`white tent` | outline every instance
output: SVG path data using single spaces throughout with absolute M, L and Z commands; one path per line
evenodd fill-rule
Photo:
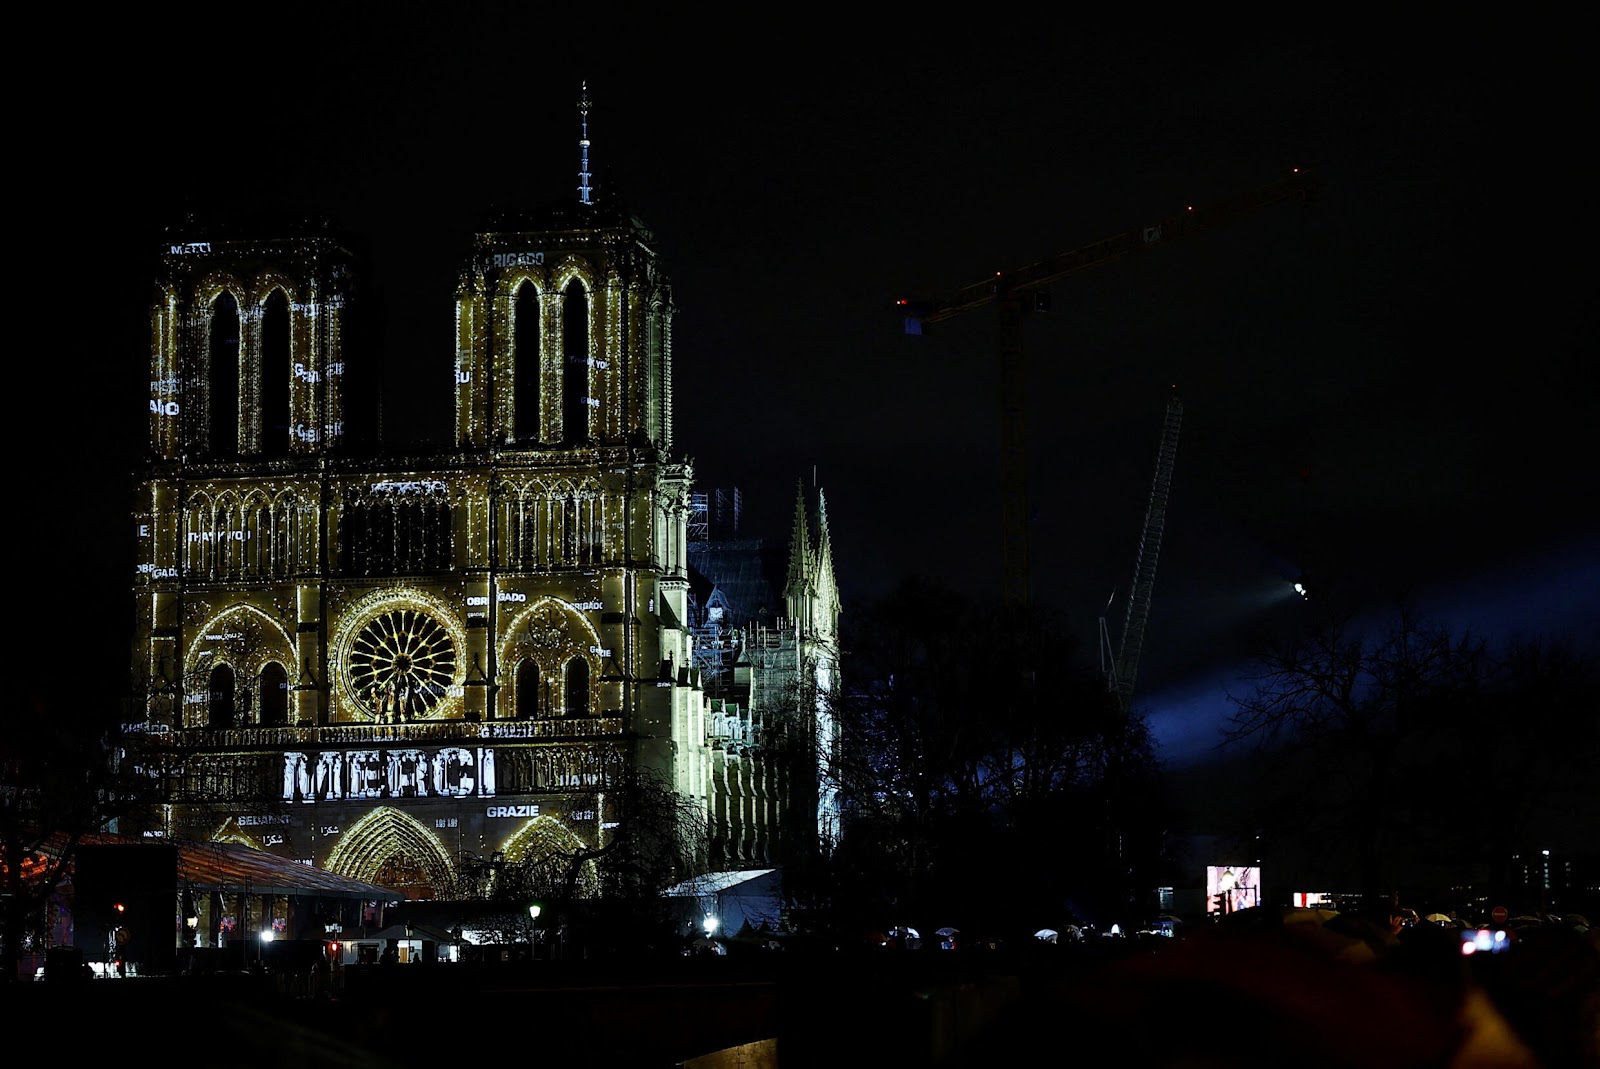
M 781 870 L 770 868 L 707 873 L 669 888 L 662 894 L 678 902 L 683 926 L 698 933 L 704 931 L 704 921 L 708 916 L 717 921 L 714 930 L 718 937 L 734 937 L 745 927 L 775 931 L 779 928 L 782 908 Z

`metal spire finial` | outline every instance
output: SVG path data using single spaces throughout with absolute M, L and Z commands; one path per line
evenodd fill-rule
M 580 203 L 587 205 L 591 203 L 590 173 L 588 156 L 589 142 L 587 134 L 587 119 L 590 103 L 587 93 L 587 85 L 586 80 L 581 83 L 581 93 L 578 105 L 580 111 L 581 129 L 581 137 L 580 141 L 581 157 L 578 192 Z

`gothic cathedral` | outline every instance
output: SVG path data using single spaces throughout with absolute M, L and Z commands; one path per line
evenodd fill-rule
M 458 277 L 455 318 L 453 445 L 398 452 L 360 434 L 375 406 L 360 339 L 362 259 L 326 225 L 267 232 L 207 226 L 166 243 L 151 313 L 149 455 L 137 482 L 136 668 L 147 733 L 165 755 L 169 805 L 138 835 L 242 843 L 420 898 L 446 897 L 473 858 L 525 859 L 603 844 L 616 826 L 622 780 L 646 774 L 704 814 L 706 870 L 781 866 L 794 844 L 832 833 L 833 806 L 818 769 L 832 735 L 821 692 L 837 687 L 839 604 L 823 507 L 813 527 L 802 492 L 778 616 L 745 622 L 731 616 L 727 585 L 690 561 L 705 534 L 690 462 L 673 456 L 672 293 L 650 231 L 618 205 L 591 201 L 585 186 L 575 202 L 487 221 Z M 762 742 L 780 721 L 822 740 L 807 762 L 779 761 Z

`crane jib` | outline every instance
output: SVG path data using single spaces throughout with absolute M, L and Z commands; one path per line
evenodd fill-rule
M 1198 233 L 1293 197 L 1308 199 L 1315 188 L 1315 179 L 1300 170 L 1286 178 L 1201 208 L 1190 207 L 1161 220 L 995 276 L 959 289 L 944 299 L 921 303 L 914 317 L 930 323 L 945 320 L 1000 298 L 1040 287 L 1072 273 L 1113 261 L 1130 253 L 1188 235 Z

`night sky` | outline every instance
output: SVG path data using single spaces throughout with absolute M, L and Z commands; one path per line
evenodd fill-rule
M 1600 550 L 1587 275 L 1591 174 L 1574 145 L 1582 85 L 1574 35 L 1553 26 L 1384 32 L 1381 45 L 1298 12 L 1281 32 L 1092 34 L 1016 15 L 1002 29 L 862 20 L 849 39 L 752 23 L 569 24 L 516 7 L 442 24 L 439 7 L 392 5 L 296 19 L 280 7 L 240 21 L 158 14 L 106 28 L 72 53 L 79 80 L 22 117 L 33 189 L 23 226 L 66 220 L 39 242 L 57 332 L 43 334 L 46 378 L 70 368 L 80 406 L 63 429 L 53 401 L 23 422 L 30 434 L 70 437 L 64 460 L 27 473 L 55 506 L 24 534 L 39 541 L 26 569 L 46 607 L 122 603 L 133 548 L 127 489 L 145 429 L 147 284 L 163 227 L 189 211 L 268 205 L 327 216 L 369 239 L 386 307 L 387 433 L 445 443 L 450 436 L 453 282 L 481 213 L 575 195 L 580 82 L 589 82 L 592 171 L 653 228 L 675 290 L 676 447 L 694 461 L 700 487 L 740 487 L 748 533 L 787 543 L 798 483 L 824 491 L 847 615 L 917 572 L 981 598 L 1000 594 L 1000 414 L 993 317 L 973 311 L 916 338 L 903 334 L 896 298 L 943 293 L 1307 169 L 1320 193 L 1062 280 L 1026 327 L 1033 598 L 1060 610 L 1092 652 L 1102 614 L 1120 635 L 1168 392 L 1177 385 L 1185 413 L 1137 696 L 1176 761 L 1210 744 L 1227 687 L 1254 635 L 1303 608 L 1288 585 L 1300 571 L 1375 613 L 1408 596 L 1431 612 L 1497 635 L 1513 629 L 1596 641 Z M 113 618 L 84 638 L 125 664 L 126 634 Z M 91 566 L 66 573 L 33 568 L 66 546 Z

